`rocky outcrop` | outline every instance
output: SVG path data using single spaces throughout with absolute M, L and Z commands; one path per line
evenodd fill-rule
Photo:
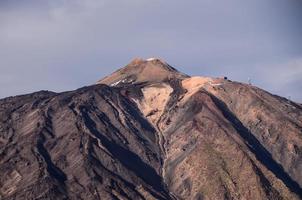
M 95 85 L 64 93 L 56 93 L 45 91 L 0 100 L 0 199 L 197 199 L 239 199 L 302 199 L 302 194 L 302 152 L 302 109 L 301 105 L 268 93 L 256 87 L 219 78 L 197 77 L 190 77 L 178 71 L 159 59 L 136 59 L 127 66 L 100 81 Z

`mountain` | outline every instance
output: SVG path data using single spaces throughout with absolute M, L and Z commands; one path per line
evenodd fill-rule
M 302 198 L 302 105 L 269 93 L 252 85 L 232 81 L 225 78 L 191 77 L 180 72 L 160 59 L 151 59 L 135 59 L 125 67 L 104 78 L 93 85 L 69 92 L 57 93 L 47 91 L 7 98 L 0 100 L 0 199 L 136 199 L 181 199 L 204 200 L 229 199 L 268 199 L 273 200 L 284 199 L 293 200 Z

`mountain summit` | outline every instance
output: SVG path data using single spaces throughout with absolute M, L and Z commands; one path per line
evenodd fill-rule
M 161 82 L 169 79 L 176 78 L 180 78 L 178 79 L 184 78 L 188 76 L 179 72 L 164 61 L 160 59 L 156 58 L 152 58 L 146 59 L 137 58 L 132 61 L 126 66 L 118 70 L 109 76 L 97 82 L 99 83 L 108 84 L 113 86 L 117 85 L 133 83 L 156 82 Z
M 270 93 L 251 85 L 232 81 L 225 78 L 191 77 L 178 71 L 160 59 L 135 59 L 126 66 L 92 85 L 74 91 L 59 93 L 43 91 L 31 94 L 7 98 L 0 100 L 0 199 L 136 199 L 170 199 L 215 200 L 219 199 L 236 200 L 249 199 L 262 200 L 291 199 L 302 199 L 302 109 L 301 105 Z

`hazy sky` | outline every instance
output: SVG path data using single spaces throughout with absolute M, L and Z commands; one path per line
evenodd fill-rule
M 65 91 L 92 84 L 102 77 L 123 66 L 136 57 L 160 57 L 179 70 L 190 75 L 217 76 L 227 76 L 231 79 L 246 82 L 251 77 L 253 84 L 272 92 L 286 97 L 290 96 L 293 100 L 302 102 L 302 5 L 301 0 L 150 0 L 0 0 L 0 98 L 12 95 L 22 94 L 40 90 Z

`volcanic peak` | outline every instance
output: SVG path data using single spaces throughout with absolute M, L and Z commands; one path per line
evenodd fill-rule
M 189 77 L 189 76 L 178 71 L 172 67 L 166 62 L 160 59 L 156 58 L 152 58 L 146 59 L 137 58 L 132 60 L 129 64 L 122 68 L 116 71 L 112 74 L 97 82 L 97 84 L 106 84 L 112 86 L 120 86 L 124 84 L 143 83 L 151 83 L 162 82 L 174 78 L 183 79 Z

